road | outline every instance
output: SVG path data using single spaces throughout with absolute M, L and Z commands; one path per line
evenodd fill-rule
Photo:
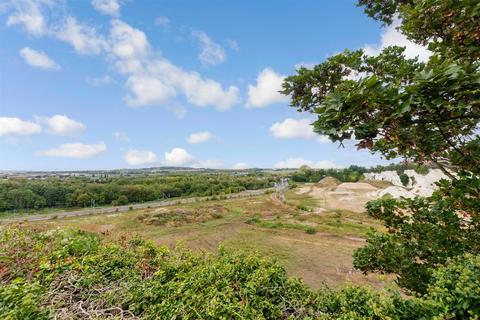
M 0 223 L 8 223 L 24 221 L 42 221 L 51 219 L 55 217 L 56 219 L 69 217 L 73 217 L 121 212 L 129 211 L 132 206 L 132 210 L 137 209 L 141 209 L 163 207 L 181 204 L 187 204 L 202 201 L 211 200 L 211 197 L 194 197 L 192 198 L 187 198 L 168 200 L 150 202 L 120 206 L 82 209 L 74 211 L 66 211 L 43 214 L 35 214 L 16 217 L 0 220 Z M 225 198 L 230 199 L 249 197 L 262 195 L 271 189 L 260 189 L 258 190 L 249 190 L 238 193 L 224 195 Z

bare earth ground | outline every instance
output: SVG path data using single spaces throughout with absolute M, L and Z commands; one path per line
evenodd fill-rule
M 107 213 L 84 216 L 70 216 L 40 221 L 31 221 L 22 223 L 48 228 L 73 227 L 104 234 L 115 238 L 122 236 L 132 237 L 138 235 L 170 247 L 181 245 L 194 249 L 213 251 L 220 245 L 237 250 L 256 251 L 264 255 L 275 257 L 286 267 L 290 275 L 300 277 L 313 288 L 317 288 L 324 282 L 333 287 L 337 287 L 349 282 L 367 284 L 380 288 L 391 285 L 392 279 L 377 275 L 365 276 L 352 268 L 352 251 L 363 245 L 367 231 L 371 228 L 382 229 L 378 222 L 368 217 L 363 211 L 363 205 L 370 199 L 367 194 L 376 188 L 364 183 L 344 184 L 306 185 L 286 193 L 286 203 L 282 203 L 276 195 L 261 195 L 247 198 L 196 202 L 181 204 L 167 208 L 144 208 L 128 211 Z M 307 227 L 315 228 L 316 234 L 305 233 Z

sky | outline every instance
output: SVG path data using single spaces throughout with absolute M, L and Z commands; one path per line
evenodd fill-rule
M 293 75 L 299 66 L 310 67 L 345 49 L 363 49 L 373 56 L 386 46 L 395 44 L 407 46 L 407 55 L 425 59 L 429 53 L 423 48 L 412 44 L 395 29 L 395 25 L 384 27 L 366 16 L 354 1 L 274 0 L 257 1 L 219 0 L 0 0 L 0 170 L 74 170 L 128 168 L 159 166 L 181 166 L 219 168 L 294 168 L 304 164 L 318 168 L 344 167 L 353 164 L 367 166 L 389 163 L 378 155 L 356 150 L 355 141 L 348 141 L 343 148 L 314 133 L 311 126 L 314 116 L 289 107 L 289 98 L 278 93 L 284 76 Z

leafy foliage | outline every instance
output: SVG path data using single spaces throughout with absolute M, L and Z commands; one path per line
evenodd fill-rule
M 400 285 L 412 292 L 426 293 L 433 280 L 433 273 L 451 258 L 467 254 L 480 255 L 480 139 L 479 135 L 480 109 L 480 2 L 470 0 L 448 0 L 444 1 L 426 0 L 358 0 L 368 15 L 389 25 L 399 18 L 399 30 L 415 43 L 428 46 L 433 54 L 426 63 L 406 58 L 402 47 L 387 47 L 377 56 L 368 56 L 361 50 L 343 52 L 310 69 L 302 68 L 283 82 L 283 93 L 291 96 L 291 105 L 299 110 L 314 113 L 319 117 L 314 124 L 315 131 L 341 143 L 345 140 L 356 138 L 358 148 L 380 153 L 388 159 L 401 157 L 420 164 L 435 164 L 452 180 L 440 182 L 440 190 L 431 197 L 408 200 L 382 199 L 369 203 L 367 207 L 369 214 L 384 221 L 389 233 L 371 233 L 366 246 L 355 253 L 355 266 L 365 272 L 376 271 L 396 274 Z M 409 182 L 403 177 L 404 184 Z
M 115 242 L 85 232 L 68 230 L 44 231 L 11 227 L 0 232 L 0 319 L 72 319 L 87 318 L 104 319 L 108 318 L 173 319 L 380 319 L 405 319 L 420 318 L 429 319 L 436 315 L 443 316 L 444 310 L 455 311 L 461 298 L 457 295 L 452 304 L 442 298 L 455 292 L 445 292 L 451 284 L 448 279 L 459 273 L 465 281 L 461 285 L 470 285 L 469 294 L 475 294 L 479 281 L 470 284 L 465 282 L 473 278 L 469 270 L 475 271 L 474 276 L 478 278 L 478 260 L 473 268 L 467 263 L 464 268 L 452 266 L 438 270 L 436 286 L 432 288 L 432 295 L 421 298 L 404 299 L 398 294 L 380 295 L 366 288 L 348 286 L 336 292 L 324 287 L 314 292 L 298 279 L 288 277 L 285 270 L 276 262 L 250 253 L 232 252 L 221 248 L 217 254 L 196 254 L 181 248 L 172 250 L 154 245 L 137 238 Z M 471 297 L 470 303 L 476 303 Z
M 54 178 L 43 180 L 9 179 L 5 181 L 0 181 L 0 211 L 37 209 L 58 207 L 65 208 L 92 206 L 94 200 L 95 205 L 123 205 L 175 197 L 188 196 L 209 196 L 221 194 L 225 194 L 271 187 L 276 179 L 273 175 L 266 175 L 258 173 L 241 176 L 236 176 L 232 174 L 185 174 L 156 176 L 104 178 L 96 180 L 73 177 L 65 179 L 58 179 Z
M 480 57 L 480 3 L 475 0 L 444 0 L 440 1 L 432 0 L 359 0 L 359 5 L 364 7 L 368 15 L 387 24 L 391 24 L 397 15 L 403 22 L 399 29 L 411 40 L 417 43 L 429 46 L 430 50 L 442 55 L 475 60 Z
M 445 267 L 434 271 L 432 284 L 428 287 L 428 297 L 436 303 L 440 304 L 445 311 L 448 318 L 465 319 L 478 319 L 480 316 L 480 256 L 475 256 L 470 254 L 449 260 Z
M 452 152 L 469 159 L 471 169 L 479 167 L 478 159 L 474 158 L 474 152 L 465 146 L 465 141 L 470 141 L 475 132 L 480 116 L 480 103 L 477 98 L 480 91 L 480 64 L 448 60 L 433 57 L 428 66 L 413 59 L 406 59 L 403 54 L 404 48 L 389 47 L 376 57 L 365 56 L 361 50 L 353 52 L 348 51 L 330 58 L 310 70 L 302 68 L 298 71 L 298 75 L 289 77 L 284 81 L 284 93 L 291 96 L 293 106 L 299 110 L 312 112 L 318 115 L 318 120 L 314 122 L 314 130 L 320 134 L 328 135 L 332 141 L 342 141 L 355 137 L 358 141 L 358 148 L 382 153 L 388 159 L 403 156 L 419 162 L 429 161 L 438 162 L 444 160 Z M 359 79 L 355 80 L 347 78 L 353 74 L 358 74 Z
M 328 176 L 336 179 L 342 182 L 356 182 L 362 177 L 364 172 L 368 171 L 367 169 L 359 166 L 353 166 L 353 165 L 348 168 L 342 169 L 312 169 L 307 166 L 302 166 L 299 170 L 292 174 L 292 180 L 295 182 L 318 182 L 322 179 Z

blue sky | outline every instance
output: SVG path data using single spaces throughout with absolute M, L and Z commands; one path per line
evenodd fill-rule
M 231 168 L 260 167 L 293 167 L 306 164 L 316 167 L 346 166 L 353 164 L 369 166 L 384 163 L 379 156 L 357 151 L 352 142 L 341 148 L 312 133 L 309 123 L 315 118 L 288 107 L 288 100 L 277 93 L 283 76 L 293 74 L 298 65 L 312 65 L 345 48 L 363 48 L 373 55 L 388 44 L 405 44 L 411 55 L 422 55 L 423 51 L 409 43 L 392 27 L 382 29 L 379 23 L 367 18 L 353 1 L 278 0 L 274 1 L 200 0 L 151 1 L 143 0 L 81 0 L 73 1 L 51 0 L 0 0 L 0 169 L 9 170 L 101 169 L 166 165 Z

